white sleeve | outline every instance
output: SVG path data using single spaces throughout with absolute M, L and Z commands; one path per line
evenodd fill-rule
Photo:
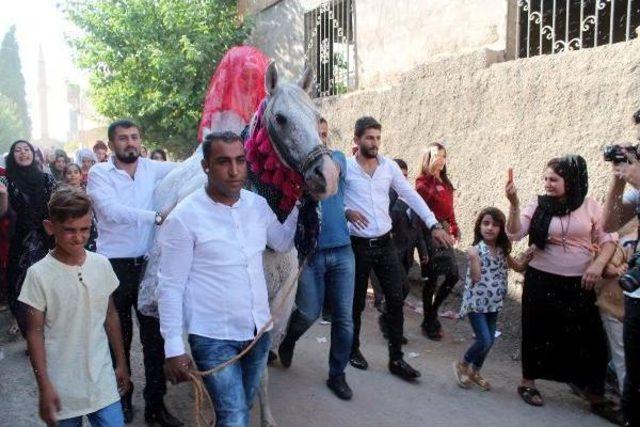
M 638 189 L 632 188 L 624 192 L 623 199 L 623 203 L 628 205 L 632 205 L 635 207 L 639 205 L 640 203 L 640 192 Z
M 154 211 L 136 208 L 122 204 L 119 199 L 116 191 L 103 174 L 104 173 L 96 172 L 96 168 L 91 168 L 88 175 L 87 192 L 92 200 L 94 208 L 99 214 L 109 222 L 124 224 L 148 223 L 155 223 L 156 214 Z
M 182 338 L 183 326 L 183 298 L 192 263 L 195 243 L 191 234 L 181 220 L 173 215 L 170 215 L 161 227 L 159 236 L 160 252 L 157 293 L 160 322 L 160 330 L 165 342 L 165 357 L 169 358 L 185 354 L 185 346 Z
M 438 223 L 437 219 L 424 200 L 409 184 L 407 180 L 403 175 L 398 165 L 394 161 L 391 166 L 392 172 L 392 181 L 391 186 L 407 204 L 422 220 L 429 228 Z
M 276 216 L 265 201 L 267 224 L 267 245 L 274 250 L 278 252 L 287 252 L 293 248 L 296 229 L 299 211 L 298 206 L 294 207 L 284 223 L 280 223 Z
M 154 161 L 154 168 L 156 175 L 156 179 L 159 180 L 163 178 L 174 169 L 177 167 L 178 163 L 176 162 L 165 161 L 163 162 L 158 161 Z

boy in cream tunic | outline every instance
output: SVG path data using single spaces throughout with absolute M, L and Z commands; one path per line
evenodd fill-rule
M 49 204 L 50 219 L 43 222 L 47 233 L 55 237 L 56 246 L 46 257 L 28 269 L 19 300 L 28 306 L 28 320 L 27 339 L 29 352 L 39 390 L 39 404 L 40 416 L 47 425 L 72 426 L 82 425 L 82 417 L 86 415 L 93 427 L 120 427 L 124 425 L 119 395 L 129 388 L 129 376 L 125 361 L 119 319 L 110 295 L 119 284 L 107 258 L 84 249 L 91 227 L 91 203 L 88 197 L 77 190 L 65 189 L 54 193 Z M 116 356 L 115 374 L 110 355 L 109 343 Z

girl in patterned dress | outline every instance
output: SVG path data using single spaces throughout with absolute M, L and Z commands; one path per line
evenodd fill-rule
M 505 227 L 506 219 L 504 214 L 496 208 L 490 207 L 482 210 L 475 223 L 473 244 L 468 250 L 468 267 L 460 316 L 467 315 L 475 334 L 475 341 L 466 352 L 460 362 L 454 363 L 454 371 L 459 385 L 463 388 L 468 388 L 473 382 L 484 390 L 490 390 L 490 385 L 479 373 L 485 359 L 494 342 L 498 314 L 502 307 L 504 297 L 507 292 L 508 267 L 518 271 L 523 271 L 533 251 L 527 251 L 519 261 L 511 257 L 511 243 L 506 234 Z

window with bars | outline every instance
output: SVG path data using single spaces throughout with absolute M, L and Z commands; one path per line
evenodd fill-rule
M 356 71 L 354 26 L 355 22 L 353 10 L 353 0 L 328 0 L 322 2 L 320 6 L 309 12 L 305 13 L 305 58 L 307 65 L 313 68 L 316 78 L 315 98 L 342 94 L 356 87 Z
M 640 24 L 640 0 L 515 0 L 517 4 L 516 41 L 516 57 L 521 58 L 587 48 L 631 40 L 637 37 L 636 29 Z

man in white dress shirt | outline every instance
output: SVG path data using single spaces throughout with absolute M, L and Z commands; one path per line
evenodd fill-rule
M 244 147 L 239 137 L 231 132 L 215 132 L 206 137 L 203 143 L 203 168 L 208 178 L 206 186 L 183 200 L 167 218 L 160 235 L 161 254 L 159 272 L 158 297 L 161 331 L 165 341 L 166 370 L 170 380 L 177 382 L 188 380 L 185 371 L 193 366 L 183 341 L 183 325 L 187 333 L 193 359 L 198 370 L 209 370 L 234 357 L 249 345 L 270 318 L 267 289 L 263 268 L 263 252 L 267 246 L 283 253 L 293 248 L 298 212 L 297 206 L 282 225 L 263 197 L 243 189 L 247 175 Z M 205 384 L 214 402 L 218 426 L 249 426 L 250 408 L 266 364 L 271 341 L 269 333 L 265 333 L 242 359 L 212 376 L 204 377 Z
M 153 193 L 157 183 L 177 165 L 171 162 L 158 162 L 140 157 L 141 137 L 139 127 L 130 120 L 120 120 L 111 124 L 108 129 L 109 146 L 113 154 L 107 162 L 95 164 L 89 171 L 87 191 L 94 203 L 98 231 L 97 252 L 109 258 L 120 283 L 113 295 L 114 302 L 120 318 L 127 361 L 130 370 L 130 352 L 133 328 L 132 308 L 135 312 L 139 322 L 140 338 L 143 349 L 145 376 L 144 398 L 145 402 L 145 421 L 168 427 L 183 425 L 165 409 L 163 398 L 166 393 L 166 381 L 163 369 L 164 359 L 162 338 L 160 334 L 158 319 L 143 314 L 137 310 L 137 302 L 139 286 L 142 279 L 155 228 L 163 222 L 163 214 L 153 211 Z M 129 423 L 133 420 L 132 389 L 122 399 L 125 422 Z
M 369 365 L 360 350 L 360 342 L 361 314 L 365 307 L 367 287 L 370 271 L 373 270 L 378 278 L 386 299 L 386 310 L 381 320 L 388 332 L 389 340 L 389 369 L 391 373 L 409 381 L 420 377 L 420 373 L 404 361 L 402 349 L 403 329 L 403 284 L 405 275 L 393 243 L 391 234 L 392 222 L 389 212 L 389 192 L 392 188 L 422 220 L 432 231 L 433 238 L 447 245 L 452 244 L 452 239 L 444 230 L 419 194 L 409 185 L 396 162 L 377 153 L 381 142 L 381 125 L 373 117 L 361 117 L 355 124 L 354 141 L 358 148 L 354 157 L 347 159 L 347 172 L 345 194 L 346 215 L 350 223 L 350 233 L 356 261 L 355 286 L 353 308 L 354 333 L 350 363 L 356 368 L 365 370 Z

